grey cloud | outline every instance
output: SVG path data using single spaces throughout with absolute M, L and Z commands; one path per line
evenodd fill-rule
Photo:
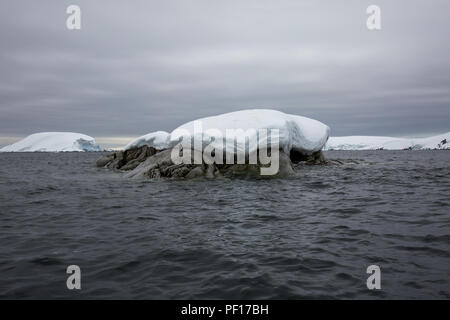
M 40 1 L 6 0 L 1 2 L 0 105 L 0 136 L 26 135 L 38 131 L 76 131 L 95 136 L 134 136 L 157 130 L 170 130 L 182 123 L 199 117 L 246 108 L 262 107 L 273 108 L 318 119 L 330 125 L 333 135 L 367 134 L 388 135 L 402 135 L 447 132 L 450 113 L 450 53 L 446 34 L 450 27 L 448 1 L 357 1 L 243 0 L 145 1 Z M 382 31 L 370 32 L 365 27 L 365 8 L 374 2 L 382 8 Z M 65 8 L 70 4 L 79 4 L 82 10 L 82 31 L 68 31 L 65 27 Z

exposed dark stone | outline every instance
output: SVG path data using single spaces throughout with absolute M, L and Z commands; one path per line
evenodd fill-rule
M 309 164 L 325 164 L 326 162 L 325 158 L 324 157 L 322 152 L 320 151 L 314 153 L 308 157 L 307 162 Z
M 292 163 L 296 164 L 301 162 L 305 162 L 308 164 L 321 164 L 325 163 L 325 159 L 324 159 L 322 151 L 318 151 L 311 154 L 310 155 L 302 153 L 296 150 L 291 150 L 290 153 L 290 159 Z
M 110 163 L 114 158 L 115 156 L 115 154 L 109 154 L 101 157 L 96 161 L 96 166 L 99 167 L 103 167 Z
M 97 160 L 96 165 L 99 167 L 107 167 L 111 169 L 118 169 L 126 171 L 135 169 L 141 162 L 145 161 L 148 157 L 152 156 L 158 152 L 155 148 L 144 145 L 144 146 L 137 148 L 129 150 L 115 152 L 115 153 L 103 156 Z
M 308 155 L 306 155 L 296 150 L 292 149 L 291 148 L 290 154 L 290 158 L 293 163 L 297 163 L 303 161 L 307 161 L 308 159 Z
M 129 172 L 124 177 L 135 178 L 148 178 L 152 179 L 165 178 L 195 178 L 202 177 L 209 178 L 242 176 L 240 177 L 257 177 L 261 176 L 261 168 L 270 166 L 259 163 L 255 164 L 173 164 L 171 157 L 172 149 L 160 150 L 147 146 L 143 146 L 132 150 L 120 151 L 103 156 L 95 162 L 97 166 Z M 309 155 L 305 155 L 299 152 L 291 152 L 289 156 L 280 149 L 279 156 L 279 170 L 275 177 L 289 176 L 295 173 L 294 168 L 298 168 L 297 164 L 302 163 L 310 165 L 313 164 L 324 164 L 326 162 L 321 151 Z M 270 178 L 274 176 L 262 176 Z

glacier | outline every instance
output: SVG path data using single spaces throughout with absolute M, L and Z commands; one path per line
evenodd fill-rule
M 386 150 L 402 150 L 407 149 L 416 150 L 439 149 L 450 149 L 450 132 L 426 138 L 401 138 L 378 136 L 354 136 L 330 137 L 324 148 L 326 150 L 377 150 L 381 149 Z
M 32 134 L 17 142 L 0 149 L 0 152 L 51 152 L 92 151 L 101 151 L 101 149 L 92 137 L 80 133 L 64 132 L 43 132 Z

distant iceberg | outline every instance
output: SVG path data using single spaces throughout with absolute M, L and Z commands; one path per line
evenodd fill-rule
M 388 150 L 400 150 L 409 149 L 413 150 L 436 149 L 450 149 L 450 132 L 447 133 L 426 138 L 400 138 L 377 136 L 357 136 L 335 137 L 330 137 L 325 146 L 325 150 L 381 150 L 379 149 Z
M 44 132 L 40 133 L 37 133 L 30 135 L 23 139 L 13 144 L 4 147 L 0 149 L 0 152 L 58 152 L 81 151 L 101 151 L 101 148 L 96 143 L 94 138 L 80 133 L 62 132 Z

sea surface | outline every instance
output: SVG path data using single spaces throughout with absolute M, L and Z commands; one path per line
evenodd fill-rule
M 295 177 L 288 179 L 249 180 L 235 179 L 184 181 L 149 181 L 124 179 L 120 173 L 94 167 L 94 162 L 102 153 L 0 153 L 0 299 L 80 299 L 186 299 L 405 299 L 450 299 L 450 151 L 328 151 L 325 157 L 340 160 L 343 164 L 324 166 L 302 166 Z M 368 290 L 366 268 L 375 264 L 381 269 L 381 290 Z M 67 290 L 68 265 L 78 265 L 81 270 L 81 290 Z

